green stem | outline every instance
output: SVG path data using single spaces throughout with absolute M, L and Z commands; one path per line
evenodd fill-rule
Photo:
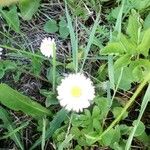
M 40 58 L 44 60 L 46 60 L 46 58 L 37 54 L 31 53 L 33 52 L 28 52 L 25 50 L 18 49 L 4 45 L 1 45 L 0 43 L 0 47 L 3 48 L 10 50 L 15 51 L 19 53 L 26 54 L 27 55 L 36 57 Z
M 117 124 L 121 119 L 124 114 L 127 110 L 132 104 L 135 100 L 136 98 L 142 90 L 143 88 L 147 83 L 150 79 L 150 73 L 148 74 L 147 75 L 144 79 L 143 81 L 139 86 L 135 92 L 126 105 L 120 114 L 111 124 L 104 132 L 100 135 L 99 140 L 102 139 L 102 135 L 103 136 L 115 126 L 115 124 Z
M 56 84 L 56 49 L 54 44 L 53 49 L 53 61 L 52 59 L 53 63 L 53 92 L 55 92 Z
M 45 141 L 46 127 L 46 117 L 43 118 L 43 123 L 42 136 L 42 140 L 41 149 L 44 150 L 45 145 Z
M 65 138 L 65 140 L 68 136 L 70 132 L 71 125 L 73 117 L 73 113 L 71 113 L 69 123 L 67 130 L 67 132 Z

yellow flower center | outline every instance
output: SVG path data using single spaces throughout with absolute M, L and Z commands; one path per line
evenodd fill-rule
M 73 97 L 77 97 L 81 96 L 81 88 L 77 86 L 73 86 L 75 87 L 72 87 L 71 92 L 71 94 Z

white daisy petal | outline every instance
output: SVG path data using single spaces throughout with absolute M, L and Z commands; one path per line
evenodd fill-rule
M 57 97 L 60 102 L 60 104 L 61 106 L 66 108 L 68 111 L 72 111 L 71 110 L 76 112 L 83 111 L 83 109 L 89 107 L 92 100 L 94 99 L 95 95 L 95 89 L 91 80 L 82 74 L 78 73 L 76 74 L 71 74 L 66 77 L 63 79 L 62 79 L 61 83 L 57 88 L 58 95 Z
M 49 36 L 49 38 L 44 38 L 41 43 L 40 50 L 43 55 L 47 57 L 53 57 L 53 53 L 54 47 L 56 50 L 56 46 L 54 38 L 52 40 Z
M 0 59 L 2 59 L 1 55 L 3 54 L 3 48 L 0 47 Z
M 4 49 L 0 47 L 0 52 L 4 51 L 2 50 Z

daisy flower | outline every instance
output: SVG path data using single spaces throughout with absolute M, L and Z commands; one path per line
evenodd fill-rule
M 66 108 L 68 111 L 72 111 L 71 110 L 76 112 L 83 111 L 83 109 L 89 107 L 92 100 L 94 99 L 95 95 L 95 90 L 92 81 L 88 78 L 83 75 L 83 74 L 78 73 L 76 74 L 71 74 L 69 75 L 63 79 L 62 79 L 61 83 L 57 88 L 58 95 L 57 97 L 59 101 L 61 106 Z
M 0 48 L 0 60 L 2 55 L 3 49 L 4 48 Z
M 55 38 L 51 39 L 50 37 L 48 38 L 44 38 L 41 43 L 40 50 L 43 55 L 47 57 L 51 57 L 49 56 L 53 57 L 53 50 L 56 49 L 56 45 L 54 39 Z

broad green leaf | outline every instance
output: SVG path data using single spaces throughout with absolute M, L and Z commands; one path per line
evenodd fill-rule
M 120 129 L 118 125 L 117 125 L 114 130 L 114 134 L 113 138 L 111 142 L 111 146 L 112 145 L 115 143 L 119 143 L 121 136 Z
M 136 126 L 136 130 L 134 134 L 134 136 L 139 136 L 145 131 L 145 127 L 144 123 L 138 120 L 135 120 L 133 123 L 134 126 Z M 149 100 L 149 99 L 148 98 L 148 100 Z
M 0 79 L 3 78 L 4 74 L 5 76 L 6 71 L 8 71 L 16 69 L 17 66 L 16 63 L 13 62 L 8 60 L 1 60 L 0 63 Z
M 93 108 L 92 115 L 93 118 L 95 118 L 99 117 L 100 113 L 100 111 L 99 107 L 95 105 Z
M 97 132 L 91 131 L 92 132 L 87 131 L 85 132 L 84 133 L 84 137 L 79 137 L 79 140 L 83 139 L 84 138 L 85 138 L 84 142 L 85 140 L 85 143 L 83 143 L 83 147 L 84 145 L 87 146 L 88 145 L 89 146 L 93 145 L 96 141 L 100 141 L 96 138 L 101 134 L 101 130 L 100 132 L 98 131 L 96 131 L 100 134 L 95 133 Z M 91 127 L 91 129 L 92 129 L 92 128 Z
M 46 76 L 49 82 L 52 83 L 53 83 L 53 68 L 51 67 L 47 69 L 47 72 Z M 56 78 L 56 83 L 59 84 L 61 80 L 61 78 L 60 73 L 56 70 L 55 76 Z
M 75 126 L 72 126 L 71 130 L 70 128 L 70 132 L 73 136 L 74 134 L 74 139 L 77 140 L 80 136 L 81 138 L 82 132 L 81 134 L 81 130 L 79 130 L 79 128 Z
M 44 31 L 48 33 L 54 33 L 58 31 L 58 26 L 56 21 L 52 19 L 50 20 L 49 20 L 45 23 L 44 27 Z
M 118 19 L 117 18 L 119 15 L 120 10 L 121 6 L 119 6 L 114 8 L 113 8 L 110 13 L 111 17 L 113 17 L 114 19 Z M 122 19 L 122 18 L 121 17 L 121 19 Z M 117 29 L 117 28 L 116 27 L 116 29 Z
M 120 143 L 114 142 L 112 147 L 111 145 L 111 149 L 112 148 L 115 150 L 123 150 L 122 146 L 120 145 L 118 144 Z
M 150 70 L 150 60 L 146 59 L 139 59 L 131 62 L 129 67 L 130 67 L 132 71 L 135 67 L 139 66 L 143 67 L 143 73 L 144 71 L 149 72 Z
M 69 30 L 67 26 L 67 24 L 64 18 L 61 18 L 60 22 L 59 23 L 59 31 L 60 37 L 64 38 L 68 38 L 67 37 L 69 34 Z
M 4 124 L 4 126 L 9 132 L 13 132 L 15 128 L 13 124 L 12 126 L 12 121 L 10 117 L 9 116 L 9 115 L 6 110 L 1 107 L 0 108 L 0 120 L 1 118 Z M 22 145 L 21 139 L 19 133 L 15 133 L 11 136 L 10 137 L 16 144 L 21 150 L 24 150 L 23 143 Z
M 16 69 L 17 65 L 16 66 L 16 62 L 13 62 L 9 60 L 5 60 L 1 62 L 3 64 L 3 68 L 6 72 L 6 70 L 11 70 Z
M 95 102 L 98 106 L 100 111 L 100 114 L 99 119 L 105 119 L 106 115 L 107 115 L 110 108 L 110 100 L 106 98 L 102 97 L 100 97 L 96 99 Z
M 113 114 L 116 119 L 118 116 L 119 116 L 123 109 L 122 107 L 114 107 L 112 111 Z M 122 119 L 124 119 L 128 116 L 128 112 L 125 112 L 123 116 L 122 115 Z
M 131 68 L 127 67 L 124 67 L 123 70 L 121 80 L 119 84 L 119 88 L 125 90 L 129 90 L 131 88 L 131 84 L 133 81 L 132 71 Z M 115 69 L 115 84 L 119 83 L 118 82 L 118 80 L 120 76 L 121 72 L 121 68 L 117 68 L 119 69 Z
M 135 43 L 125 35 L 124 34 L 120 34 L 120 36 L 119 40 L 122 45 L 124 48 L 125 52 L 129 55 L 130 54 L 135 55 L 137 53 L 136 48 L 137 47 Z
M 94 126 L 92 126 L 94 130 L 98 132 L 99 134 L 102 133 L 103 130 L 98 117 L 96 118 L 94 118 L 92 122 L 92 125 Z
M 19 4 L 19 8 L 21 12 L 21 15 L 24 20 L 31 20 L 33 15 L 37 12 L 40 5 L 40 0 L 20 0 Z
M 8 11 L 5 11 L 1 9 L 0 8 L 0 13 L 1 11 L 2 15 L 6 21 L 9 27 L 10 26 L 15 32 L 19 33 L 20 31 L 20 23 L 17 11 L 17 7 L 15 5 L 14 7 L 10 7 L 12 8 Z
M 72 125 L 76 127 L 87 127 L 87 125 L 89 125 L 91 121 L 91 116 L 90 112 L 86 111 L 88 112 L 84 115 L 80 114 L 81 115 L 75 114 L 73 114 L 72 121 Z
M 150 28 L 150 13 L 149 13 L 146 18 L 144 22 L 144 28 L 145 30 L 149 28 Z
M 59 103 L 55 96 L 53 95 L 49 95 L 46 99 L 45 103 L 46 107 L 48 107 L 52 105 L 55 105 Z
M 130 61 L 131 57 L 131 56 L 127 54 L 124 55 L 119 57 L 114 64 L 114 67 L 115 69 L 127 66 L 129 63 L 130 65 L 131 59 Z
M 45 115 L 51 115 L 51 112 L 49 110 L 42 106 L 38 103 L 32 100 L 28 97 L 23 95 L 17 91 L 8 86 L 9 85 L 4 84 L 0 84 L 0 103 L 1 103 L 7 107 L 13 110 L 17 111 L 21 111 L 28 115 L 31 115 L 33 117 L 37 118 L 37 119 L 44 116 Z
M 74 136 L 71 134 L 70 133 L 60 145 L 59 144 L 58 150 L 63 150 L 69 146 L 69 142 L 73 139 Z
M 61 27 L 63 26 L 59 27 L 59 31 L 60 37 L 65 39 L 66 38 L 68 37 L 69 33 L 69 31 L 67 27 Z
M 131 128 L 133 127 L 130 127 L 125 124 L 123 124 L 119 125 L 119 126 L 121 134 L 122 135 L 127 135 L 131 132 Z
M 143 142 L 145 146 L 150 147 L 150 136 L 146 134 L 148 133 L 144 132 L 141 134 L 141 135 L 136 137 L 137 139 Z
M 67 116 L 67 112 L 63 109 L 60 110 L 60 111 L 55 114 L 57 115 L 55 115 L 53 120 L 51 121 L 49 125 L 46 126 L 48 126 L 46 131 L 45 140 L 49 139 L 58 128 L 60 128 L 60 127 L 62 123 L 66 118 Z M 41 143 L 42 139 L 41 136 L 32 146 L 30 149 L 31 150 L 35 149 L 35 147 L 36 147 Z
M 108 46 L 106 46 L 102 49 L 100 53 L 103 55 L 111 54 L 115 54 L 116 55 L 125 53 L 125 49 L 123 45 L 119 42 L 111 42 L 106 45 Z
M 130 69 L 132 73 L 133 79 L 134 81 L 138 82 L 142 81 L 145 76 L 149 71 L 150 73 L 150 61 L 146 59 L 138 59 L 140 60 L 132 61 L 131 62 L 129 66 Z
M 113 128 L 103 136 L 101 140 L 104 145 L 105 146 L 109 146 L 111 143 L 114 136 L 114 132 L 115 132 Z
M 150 33 L 150 28 L 148 28 L 148 29 L 144 31 L 144 34 L 141 42 L 138 46 L 137 49 L 138 53 L 140 53 L 144 55 L 144 56 L 148 56 L 149 51 L 150 47 L 150 35 L 149 37 Z
M 114 130 L 113 128 L 102 137 L 101 141 L 103 142 L 104 146 L 108 146 L 113 147 L 113 145 L 116 141 L 118 143 L 120 140 L 121 136 L 119 126 L 116 126 Z
M 132 13 L 129 17 L 129 19 L 127 29 L 127 34 L 131 37 L 132 41 L 133 41 L 137 44 L 138 44 L 139 36 L 139 30 L 141 27 L 141 25 L 139 21 L 140 17 L 138 13 L 137 14 L 135 10 L 132 10 Z
M 66 20 L 62 17 L 61 16 L 59 23 L 59 27 L 66 27 L 67 25 L 67 24 Z
M 41 71 L 42 65 L 42 63 L 43 59 L 32 56 L 31 57 L 31 61 L 32 65 L 31 70 L 35 75 L 39 76 Z
M 42 89 L 41 88 L 40 93 L 46 97 L 46 99 L 45 103 L 46 107 L 49 107 L 51 105 L 55 105 L 59 103 L 57 99 L 55 94 L 51 91 L 47 91 L 47 90 Z
M 83 150 L 81 146 L 77 145 L 76 145 L 74 149 L 75 150 Z
M 142 66 L 138 65 L 140 66 L 137 66 L 133 69 L 132 74 L 135 82 L 139 82 L 143 80 L 143 70 Z
M 150 5 L 150 1 L 148 0 L 128 0 L 130 1 L 132 6 L 138 10 L 141 11 L 145 9 L 146 11 L 146 7 L 147 9 Z

